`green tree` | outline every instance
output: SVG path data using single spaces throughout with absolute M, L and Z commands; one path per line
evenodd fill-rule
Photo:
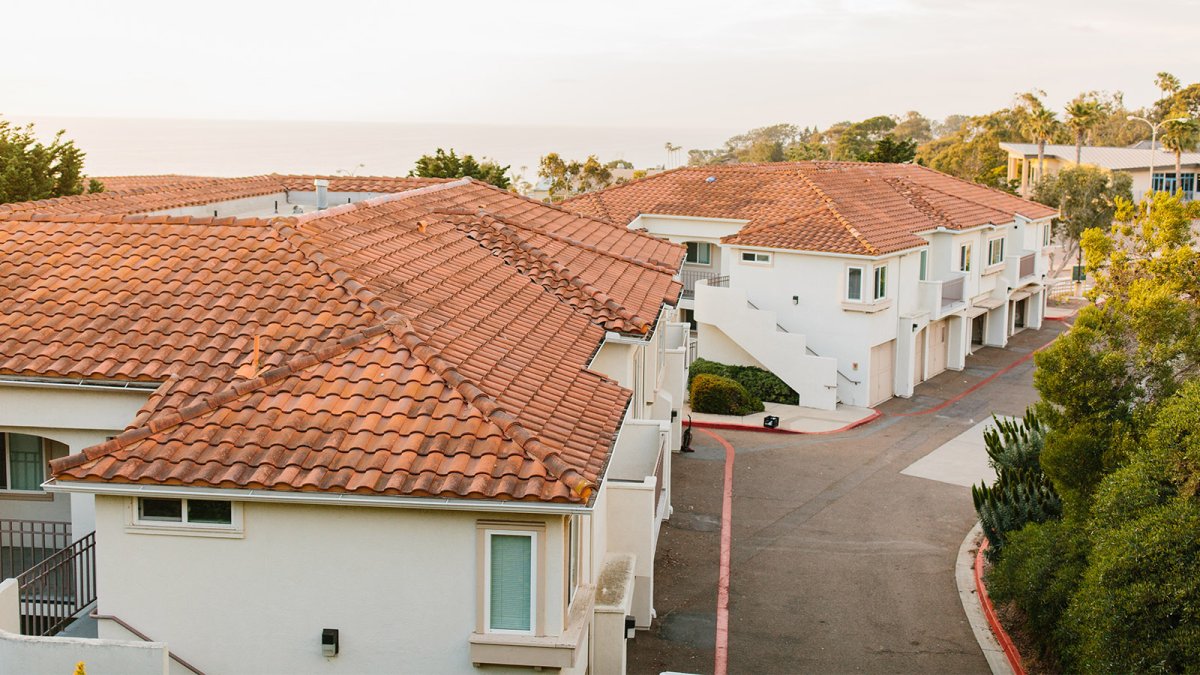
M 1107 229 L 1111 227 L 1119 199 L 1132 200 L 1132 180 L 1128 173 L 1111 171 L 1098 167 L 1082 165 L 1062 170 L 1057 175 L 1047 176 L 1035 184 L 1032 196 L 1034 200 L 1058 209 L 1060 213 L 1055 225 L 1058 235 L 1068 246 L 1065 254 L 1057 263 L 1056 275 L 1061 269 L 1078 255 L 1080 242 L 1083 232 L 1093 228 Z
M 552 152 L 542 157 L 539 163 L 539 177 L 546 179 L 550 182 L 550 201 L 560 201 L 568 196 L 601 189 L 613 184 L 612 170 L 598 160 L 595 155 L 590 155 L 582 162 L 571 160 L 565 160 L 557 153 Z
M 1055 113 L 1047 108 L 1039 98 L 1039 94 L 1045 96 L 1044 92 L 1031 92 L 1020 94 L 1018 110 L 1021 116 L 1020 126 L 1023 133 L 1038 146 L 1038 179 L 1044 176 L 1044 168 L 1045 146 L 1053 137 L 1060 127 Z
M 1189 117 L 1189 112 L 1185 106 L 1180 103 L 1168 113 L 1166 120 L 1175 120 L 1165 124 L 1160 138 L 1163 146 L 1174 153 L 1175 159 L 1175 182 L 1176 190 L 1182 189 L 1182 153 L 1193 151 L 1200 142 L 1200 122 L 1193 117 Z
M 894 138 L 914 141 L 914 146 L 928 142 L 933 139 L 933 122 L 916 111 L 908 111 L 903 117 L 899 118 L 891 133 Z
M 80 194 L 85 191 L 83 168 L 85 153 L 71 141 L 64 138 L 65 130 L 58 131 L 48 145 L 36 140 L 34 125 L 16 126 L 5 120 L 0 120 L 0 203 L 29 201 Z M 102 191 L 104 186 L 92 179 L 85 185 L 88 192 Z
M 489 183 L 503 189 L 509 188 L 510 180 L 507 174 L 510 166 L 502 166 L 491 160 L 478 161 L 470 154 L 458 157 L 452 147 L 448 153 L 438 147 L 433 155 L 423 155 L 416 162 L 414 169 L 409 172 L 410 176 L 443 178 L 457 178 L 470 177 Z
M 859 161 L 887 163 L 909 163 L 915 158 L 917 143 L 912 139 L 900 140 L 889 134 L 879 140 L 871 151 L 859 157 Z
M 837 138 L 834 155 L 835 159 L 857 161 L 871 152 L 879 141 L 890 133 L 897 125 L 895 120 L 885 115 L 880 115 L 849 125 Z
M 1096 92 L 1089 92 L 1078 96 L 1065 107 L 1065 123 L 1074 135 L 1076 148 L 1076 165 L 1080 165 L 1082 147 L 1089 132 L 1101 122 L 1105 112 L 1105 103 L 1101 100 Z
M 1008 154 L 998 146 L 1000 142 L 1020 140 L 1019 117 L 1013 110 L 1005 109 L 988 114 L 969 118 L 963 121 L 954 132 L 918 147 L 916 161 L 939 171 L 970 181 L 1011 192 L 1016 189 L 1006 181 Z

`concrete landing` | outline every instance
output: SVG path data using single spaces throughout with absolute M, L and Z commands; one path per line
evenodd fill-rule
M 989 464 L 983 437 L 984 430 L 994 425 L 994 421 L 989 418 L 944 444 L 902 470 L 901 474 L 967 487 L 986 481 L 989 484 L 995 480 L 996 474 Z
M 836 410 L 830 411 L 785 404 L 766 402 L 764 412 L 743 416 L 721 415 L 692 412 L 689 407 L 684 410 L 684 421 L 687 422 L 688 416 L 699 425 L 719 425 L 724 428 L 743 428 L 749 430 L 763 430 L 763 420 L 769 414 L 780 418 L 779 430 L 801 433 L 830 433 L 860 424 L 879 415 L 874 409 L 839 405 Z

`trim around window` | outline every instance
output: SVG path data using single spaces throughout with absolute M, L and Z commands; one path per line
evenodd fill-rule
M 772 265 L 772 254 L 764 252 L 754 251 L 741 251 L 739 258 L 740 262 L 745 264 L 762 265 Z
M 477 521 L 477 606 L 476 633 L 493 635 L 538 636 L 545 634 L 545 618 L 544 609 L 546 565 L 545 561 L 546 533 L 546 523 L 531 521 Z M 529 629 L 493 628 L 492 605 L 492 569 L 493 539 L 503 537 L 529 537 L 530 565 L 529 573 L 530 587 Z
M 1002 264 L 1004 261 L 1005 238 L 1001 237 L 988 240 L 988 268 Z
M 126 532 L 142 534 L 160 534 L 186 536 L 240 538 L 244 536 L 244 518 L 242 504 L 236 501 L 186 498 L 133 497 L 128 499 L 126 505 Z

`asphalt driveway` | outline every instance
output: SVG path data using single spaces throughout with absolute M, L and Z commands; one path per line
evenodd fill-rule
M 868 425 L 838 435 L 809 436 L 719 431 L 735 448 L 729 624 L 729 672 L 736 673 L 944 672 L 949 673 L 987 673 L 988 667 L 966 620 L 955 587 L 954 566 L 957 549 L 975 521 L 969 488 L 901 474 L 901 470 L 994 413 L 1019 416 L 1037 398 L 1032 386 L 1032 359 L 1012 365 L 1063 331 L 1062 323 L 1050 322 L 1042 331 L 1017 334 L 1006 350 L 984 348 L 969 359 L 966 371 L 945 373 L 919 387 L 914 398 L 889 401 L 880 408 L 884 416 Z M 663 531 L 656 568 L 655 604 L 658 616 L 650 631 L 640 632 L 629 648 L 629 672 L 712 672 L 724 452 L 714 439 L 696 432 L 692 455 L 674 456 L 674 515 Z

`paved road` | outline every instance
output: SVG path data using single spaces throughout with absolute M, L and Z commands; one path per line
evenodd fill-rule
M 919 388 L 913 399 L 890 401 L 880 408 L 886 415 L 867 426 L 834 436 L 799 436 L 742 432 L 719 432 L 735 446 L 729 666 L 730 673 L 793 673 L 908 672 L 985 673 L 988 669 L 963 613 L 954 582 L 954 561 L 960 543 L 975 521 L 968 488 L 900 474 L 903 469 L 993 413 L 1018 415 L 1037 398 L 1032 387 L 1032 359 L 1020 364 L 957 401 L 931 414 L 907 416 L 953 399 L 1053 338 L 1064 327 L 1051 321 L 1043 331 L 1017 334 L 1007 350 L 985 349 L 970 358 L 966 371 L 945 373 Z M 723 453 L 717 442 L 697 432 L 694 455 L 675 455 L 674 515 L 663 531 L 656 566 L 656 624 L 630 644 L 630 672 L 712 672 Z

